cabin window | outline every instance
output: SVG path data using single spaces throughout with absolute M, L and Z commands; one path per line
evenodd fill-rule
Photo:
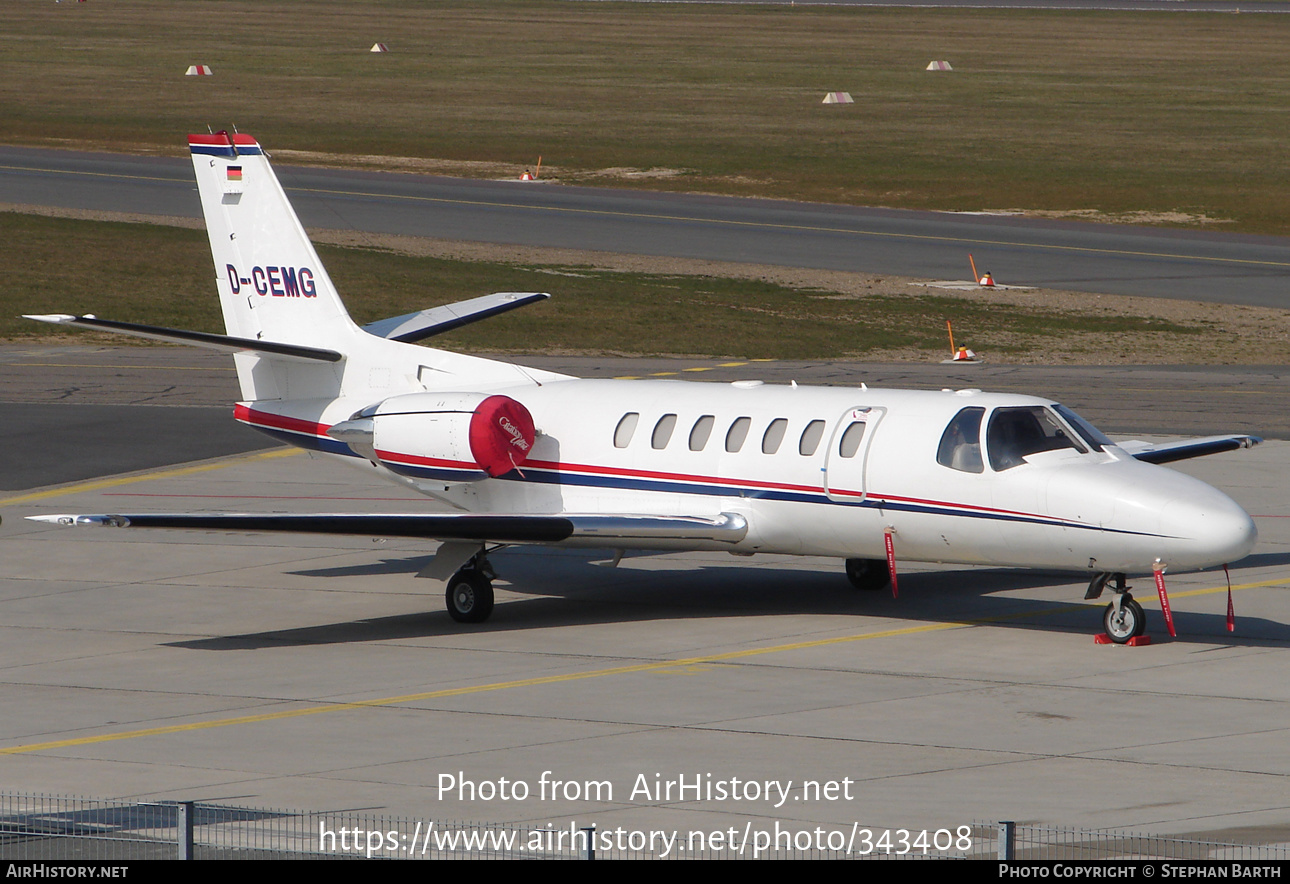
M 862 421 L 855 421 L 850 424 L 844 432 L 839 443 L 839 455 L 844 458 L 851 458 L 856 455 L 864 434 L 866 424 Z
M 652 448 L 659 450 L 666 448 L 674 430 L 677 420 L 677 414 L 666 414 L 660 418 L 655 427 L 651 439 Z
M 984 469 L 980 443 L 980 425 L 986 409 L 979 407 L 968 407 L 958 412 L 950 422 L 941 438 L 937 454 L 937 462 L 941 465 L 965 472 L 982 473 Z
M 734 453 L 740 451 L 748 434 L 751 423 L 751 417 L 744 416 L 738 418 L 733 422 L 726 435 L 725 447 L 727 452 Z
M 825 427 L 825 420 L 812 420 L 807 426 L 800 437 L 799 446 L 799 453 L 804 456 L 811 456 L 815 454 L 822 439 Z
M 779 418 L 772 421 L 763 435 L 762 450 L 764 454 L 772 455 L 777 452 L 785 436 L 788 423 L 787 419 Z
M 1068 448 L 1087 454 L 1087 447 L 1073 439 L 1054 413 L 1042 406 L 997 408 L 991 416 L 987 431 L 987 445 L 991 469 L 1002 471 L 1022 464 L 1027 456 L 1046 451 Z
M 614 434 L 614 445 L 618 448 L 626 448 L 631 441 L 639 419 L 639 413 L 626 413 L 620 420 Z
M 694 451 L 703 451 L 710 437 L 716 418 L 712 415 L 702 415 L 695 423 L 689 435 L 689 450 Z

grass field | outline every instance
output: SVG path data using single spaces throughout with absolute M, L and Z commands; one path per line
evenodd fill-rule
M 531 266 L 410 256 L 383 250 L 319 246 L 319 252 L 355 319 L 361 323 L 495 291 L 553 291 L 554 299 L 436 338 L 433 345 L 475 351 L 693 355 L 814 360 L 915 352 L 935 359 L 946 356 L 945 318 L 952 318 L 961 336 L 996 359 L 1023 361 L 1051 351 L 1055 340 L 1087 338 L 1100 347 L 1113 335 L 1171 343 L 1183 338 L 1224 336 L 1212 323 L 1100 312 L 1009 306 L 931 295 L 845 297 L 829 291 L 805 290 L 760 280 L 618 272 L 579 266 Z M 63 310 L 149 324 L 222 332 L 205 231 L 0 213 L 0 238 L 6 245 L 7 272 L 0 288 L 0 338 L 42 337 L 61 332 L 56 327 L 19 319 L 21 314 Z M 119 345 L 123 339 L 108 335 L 100 340 Z
M 1280 15 L 1068 12 L 580 3 L 528 0 L 221 2 L 217 0 L 12 0 L 0 7 L 0 141 L 180 152 L 186 132 L 235 125 L 280 150 L 449 160 L 454 171 L 495 175 L 496 164 L 530 165 L 538 158 L 563 180 L 920 208 L 1082 210 L 1143 221 L 1174 213 L 1181 224 L 1206 215 L 1235 230 L 1290 234 L 1290 167 L 1281 155 L 1290 101 L 1290 17 Z M 827 90 L 851 91 L 853 106 L 822 106 L 819 100 Z M 194 62 L 213 66 L 212 78 L 181 76 Z M 931 59 L 950 59 L 952 73 L 925 72 Z M 388 55 L 366 51 L 378 39 L 391 45 Z

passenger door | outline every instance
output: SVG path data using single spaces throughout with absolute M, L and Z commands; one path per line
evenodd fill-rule
M 826 451 L 824 471 L 824 490 L 830 499 L 845 502 L 859 502 L 864 500 L 867 492 L 867 466 L 869 453 L 875 433 L 886 412 L 885 408 L 858 406 L 847 410 L 837 421 Z

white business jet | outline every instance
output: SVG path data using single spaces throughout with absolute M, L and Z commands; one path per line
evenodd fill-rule
M 619 550 L 717 550 L 838 557 L 858 589 L 888 586 L 898 560 L 1071 570 L 1090 575 L 1089 599 L 1113 591 L 1104 619 L 1110 637 L 1124 643 L 1144 631 L 1144 611 L 1127 590 L 1125 574 L 1208 568 L 1242 559 L 1257 540 L 1254 522 L 1233 500 L 1206 484 L 1157 464 L 1252 445 L 1256 436 L 1214 437 L 1161 446 L 1113 442 L 1072 411 L 1045 399 L 968 390 L 921 391 L 638 380 L 588 380 L 415 345 L 416 341 L 548 297 L 540 293 L 499 293 L 359 327 L 352 322 L 258 143 L 248 135 L 221 133 L 189 137 L 228 335 L 191 332 L 61 314 L 30 319 L 221 349 L 233 354 L 242 391 L 235 418 L 284 442 L 337 456 L 446 503 L 457 511 L 420 514 L 119 514 L 34 516 L 60 524 L 316 532 L 425 538 L 442 542 L 423 575 L 446 581 L 447 610 L 458 622 L 483 622 L 494 607 L 489 553 L 511 544 L 544 544 Z

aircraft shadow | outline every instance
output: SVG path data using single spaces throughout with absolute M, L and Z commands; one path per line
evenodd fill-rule
M 575 626 L 683 619 L 822 614 L 839 617 L 879 617 L 918 622 L 975 621 L 1003 628 L 1095 634 L 1101 631 L 1101 603 L 1082 603 L 1082 590 L 1066 601 L 1023 598 L 1005 593 L 1080 582 L 1075 575 L 1010 569 L 977 569 L 899 574 L 900 597 L 893 599 L 889 589 L 871 592 L 854 590 L 841 573 L 784 568 L 699 565 L 682 570 L 612 569 L 590 564 L 587 554 L 535 555 L 528 553 L 511 557 L 497 556 L 499 602 L 488 623 L 473 625 L 455 623 L 442 608 L 442 583 L 427 581 L 426 612 L 167 643 L 172 647 L 218 651 L 373 642 Z M 1260 645 L 1290 637 L 1288 626 L 1260 618 L 1238 618 L 1236 635 L 1225 632 L 1225 604 L 1216 603 L 1213 614 L 1174 610 L 1179 641 L 1221 642 L 1227 645 Z M 349 577 L 415 572 L 428 558 L 420 555 L 346 567 L 293 572 L 318 577 Z M 1150 608 L 1155 596 L 1149 577 L 1132 582 L 1149 609 L 1148 633 L 1167 641 L 1161 614 Z M 1252 568 L 1266 563 L 1246 560 Z
M 381 576 L 395 574 L 402 574 L 410 577 L 414 575 L 433 559 L 433 555 L 417 555 L 401 558 L 384 558 L 377 562 L 342 566 L 291 571 L 286 573 L 298 576 L 326 578 L 347 577 Z
M 1283 552 L 1272 552 L 1252 554 L 1243 559 L 1236 566 L 1230 566 L 1231 572 L 1252 568 L 1276 567 L 1290 565 L 1290 551 Z

